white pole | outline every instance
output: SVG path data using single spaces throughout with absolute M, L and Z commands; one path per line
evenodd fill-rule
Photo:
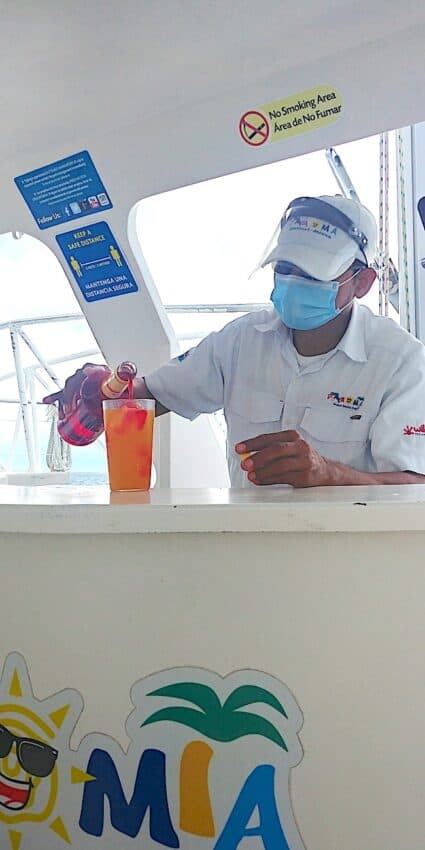
M 36 470 L 41 472 L 40 453 L 39 430 L 37 402 L 36 399 L 34 368 L 30 367 L 26 372 L 27 384 L 29 392 L 31 406 L 33 442 Z
M 12 326 L 10 332 L 12 349 L 15 365 L 22 420 L 23 424 L 28 461 L 29 465 L 29 472 L 35 472 L 35 464 L 34 449 L 31 431 L 31 421 L 29 416 L 28 405 L 25 382 L 25 376 L 22 364 L 19 340 L 19 334 Z
M 36 365 L 33 368 L 34 379 L 35 378 L 40 383 L 43 388 L 43 389 L 47 390 L 49 389 L 49 385 L 47 381 L 44 377 L 39 374 L 38 369 L 43 367 Z
M 58 386 L 60 386 L 60 383 L 55 373 L 49 364 L 42 355 L 39 351 L 35 345 L 22 328 L 20 328 L 19 331 L 20 336 L 35 357 L 44 369 L 53 382 Z

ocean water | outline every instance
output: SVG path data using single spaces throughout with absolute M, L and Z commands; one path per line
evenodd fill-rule
M 91 445 L 83 447 L 71 447 L 71 454 L 70 483 L 76 485 L 89 485 L 106 484 L 108 480 L 107 473 L 106 452 L 103 444 L 99 441 Z M 20 435 L 12 462 L 9 466 L 9 459 L 11 440 L 11 435 L 0 432 L 0 470 L 2 466 L 14 472 L 24 472 L 28 470 L 28 461 L 24 437 Z M 42 472 L 47 472 L 48 468 L 45 460 L 50 428 L 40 428 L 40 451 L 39 464 Z
M 73 485 L 85 486 L 90 485 L 100 485 L 107 484 L 108 480 L 106 472 L 99 473 L 93 472 L 75 472 L 71 471 L 70 475 L 70 479 L 69 483 Z

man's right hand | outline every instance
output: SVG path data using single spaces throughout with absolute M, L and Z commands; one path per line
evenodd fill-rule
M 170 412 L 168 408 L 164 407 L 152 394 L 149 390 L 144 379 L 145 378 L 136 378 L 134 382 L 133 388 L 134 398 L 143 398 L 152 399 L 156 401 L 155 410 L 155 416 L 157 417 L 169 412 Z

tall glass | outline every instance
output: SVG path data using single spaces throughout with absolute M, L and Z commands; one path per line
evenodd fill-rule
M 151 477 L 152 460 L 153 433 L 155 413 L 155 401 L 151 399 L 118 399 L 103 401 L 103 409 L 108 462 L 109 482 L 112 491 L 149 490 Z

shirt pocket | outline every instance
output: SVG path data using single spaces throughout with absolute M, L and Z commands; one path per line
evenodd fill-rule
M 367 451 L 368 451 L 371 420 L 369 416 L 362 413 L 360 419 L 350 419 L 356 414 L 347 409 L 331 406 L 324 408 L 307 408 L 298 428 L 305 439 L 325 457 L 344 463 L 352 463 L 361 468 L 365 468 Z
M 225 408 L 225 415 L 229 431 L 237 441 L 264 433 L 275 432 L 281 429 L 281 423 L 284 401 L 278 395 L 258 390 L 242 385 L 235 385 L 228 403 Z

